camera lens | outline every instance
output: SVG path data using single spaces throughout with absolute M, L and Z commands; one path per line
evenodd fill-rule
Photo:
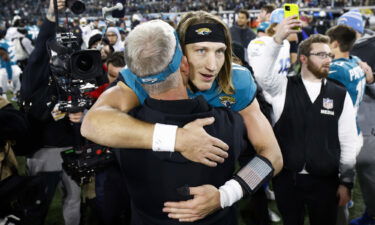
M 96 77 L 101 74 L 100 72 L 102 68 L 100 53 L 98 50 L 82 50 L 75 52 L 71 55 L 70 60 L 71 64 L 71 73 L 74 79 L 91 79 Z
M 290 6 L 285 6 L 285 10 L 290 11 Z
M 93 64 L 93 60 L 91 56 L 89 55 L 81 55 L 77 58 L 76 63 L 76 68 L 82 72 L 89 72 L 91 69 Z
M 85 4 L 83 2 L 76 0 L 67 0 L 67 5 L 74 14 L 80 14 L 84 12 L 85 10 Z

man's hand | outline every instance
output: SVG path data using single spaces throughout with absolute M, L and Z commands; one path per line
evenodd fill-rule
M 276 43 L 281 44 L 282 44 L 283 40 L 284 40 L 291 34 L 297 33 L 301 31 L 292 28 L 300 27 L 302 26 L 301 21 L 296 19 L 298 17 L 296 16 L 292 16 L 284 19 L 283 20 L 280 24 L 278 24 L 277 30 L 274 36 L 273 36 Z
M 175 149 L 179 152 L 186 158 L 192 161 L 204 164 L 208 166 L 213 167 L 217 166 L 217 163 L 221 163 L 225 161 L 223 160 L 228 157 L 228 153 L 226 152 L 230 147 L 222 141 L 209 135 L 203 128 L 204 126 L 212 124 L 214 122 L 214 118 L 212 117 L 210 118 L 198 119 L 185 125 L 183 128 L 179 128 L 177 131 Z
M 55 22 L 54 7 L 54 0 L 50 0 L 49 9 L 48 7 L 47 15 L 47 19 L 51 21 L 51 22 Z M 61 10 L 65 9 L 66 5 L 66 0 L 57 0 L 57 6 L 58 10 Z
M 366 83 L 370 84 L 374 82 L 374 75 L 371 67 L 365 62 L 361 61 L 360 63 L 359 61 L 359 65 L 364 72 L 366 77 Z
M 194 198 L 186 201 L 174 202 L 166 202 L 164 205 L 163 212 L 168 213 L 168 217 L 175 219 L 177 219 L 181 222 L 193 222 L 203 218 L 219 209 L 220 209 L 220 195 L 219 190 L 215 187 L 211 185 L 204 185 L 196 187 L 189 187 L 190 193 Z
M 350 201 L 351 197 L 350 191 L 347 187 L 343 185 L 339 185 L 337 192 L 337 195 L 339 199 L 339 201 L 338 205 L 340 206 L 344 206 Z

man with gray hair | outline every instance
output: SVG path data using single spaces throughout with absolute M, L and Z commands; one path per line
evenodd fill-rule
M 149 95 L 142 106 L 135 108 L 128 114 L 145 122 L 156 123 L 156 129 L 164 129 L 158 123 L 169 124 L 180 127 L 198 118 L 214 117 L 216 122 L 211 125 L 205 126 L 207 132 L 224 141 L 229 145 L 228 157 L 223 163 L 216 167 L 209 167 L 190 161 L 177 152 L 163 152 L 164 145 L 154 151 L 146 150 L 115 150 L 117 159 L 119 163 L 131 197 L 132 217 L 132 224 L 159 224 L 163 225 L 176 224 L 187 220 L 182 219 L 178 221 L 168 217 L 162 210 L 164 202 L 171 201 L 185 201 L 200 193 L 201 189 L 194 188 L 203 185 L 207 187 L 204 194 L 213 196 L 211 201 L 215 202 L 207 212 L 202 212 L 194 217 L 189 216 L 190 221 L 200 220 L 192 224 L 237 224 L 235 208 L 231 205 L 243 196 L 245 191 L 251 193 L 261 186 L 265 180 L 272 176 L 273 170 L 269 162 L 261 156 L 256 156 L 234 176 L 235 163 L 242 150 L 248 147 L 246 131 L 242 118 L 239 114 L 224 108 L 212 108 L 201 95 L 193 99 L 189 99 L 186 88 L 188 77 L 179 71 L 188 70 L 188 63 L 186 57 L 182 53 L 176 33 L 170 25 L 160 20 L 154 20 L 137 26 L 128 36 L 125 43 L 125 57 L 128 67 L 125 73 L 143 87 Z M 165 128 L 163 132 L 154 133 L 153 142 L 164 143 L 164 139 L 177 134 Z M 206 215 L 220 208 L 224 208 L 206 216 Z M 261 171 L 257 166 L 261 165 Z M 121 83 L 117 85 L 125 85 Z

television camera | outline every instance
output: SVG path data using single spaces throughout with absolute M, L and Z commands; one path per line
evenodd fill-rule
M 90 107 L 93 103 L 93 100 L 87 93 L 97 88 L 97 80 L 102 74 L 101 56 L 99 50 L 80 50 L 77 37 L 76 37 L 70 32 L 65 33 L 57 33 L 56 39 L 49 41 L 50 62 L 50 66 L 52 73 L 52 78 L 59 88 L 57 97 L 58 99 L 59 110 L 63 112 L 79 112 Z

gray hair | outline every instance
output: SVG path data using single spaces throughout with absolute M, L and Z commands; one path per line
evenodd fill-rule
M 167 23 L 161 20 L 154 20 L 140 24 L 137 26 L 130 32 L 125 41 L 125 60 L 130 70 L 135 74 L 140 77 L 152 75 L 162 72 L 170 63 L 174 55 L 176 44 L 176 39 L 174 35 L 174 28 Z M 153 84 L 144 84 L 143 86 L 149 94 L 157 94 L 162 93 L 172 88 L 177 87 L 179 79 L 181 79 L 181 77 L 178 69 L 175 73 L 170 75 L 165 81 Z

